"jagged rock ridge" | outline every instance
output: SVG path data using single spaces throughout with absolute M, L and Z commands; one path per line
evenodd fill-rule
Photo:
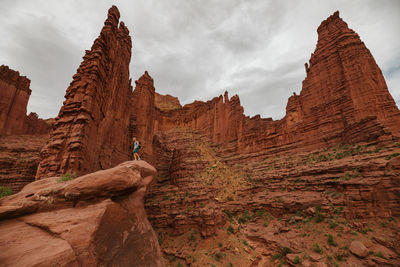
M 244 116 L 239 97 L 235 96 L 229 99 L 227 94 L 206 102 L 196 101 L 181 108 L 165 111 L 158 109 L 155 126 L 155 132 L 164 131 L 181 126 L 188 127 L 203 133 L 216 143 L 233 145 L 235 149 L 244 154 L 252 152 L 267 150 L 273 152 L 300 150 L 310 150 L 330 146 L 341 143 L 348 143 L 366 141 L 398 138 L 400 134 L 400 112 L 388 90 L 383 75 L 369 51 L 356 33 L 339 17 L 340 13 L 336 12 L 318 27 L 318 42 L 315 50 L 306 66 L 306 75 L 300 95 L 295 94 L 289 98 L 286 109 L 286 116 L 280 120 L 264 119 L 257 116 L 251 118 Z

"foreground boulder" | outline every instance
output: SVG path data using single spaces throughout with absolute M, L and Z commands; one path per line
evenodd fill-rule
M 63 182 L 59 177 L 52 177 L 36 181 L 27 185 L 19 193 L 2 199 L 0 203 L 0 261 L 2 265 L 11 266 L 159 266 L 164 266 L 161 259 L 161 254 L 156 235 L 147 219 L 143 205 L 143 200 L 147 187 L 153 179 L 156 172 L 155 168 L 143 161 L 127 161 L 113 168 L 85 175 L 72 180 Z
M 353 254 L 359 256 L 357 257 L 365 258 L 369 254 L 368 250 L 362 242 L 356 240 L 352 242 L 349 249 Z

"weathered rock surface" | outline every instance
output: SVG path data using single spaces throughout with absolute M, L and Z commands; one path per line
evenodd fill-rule
M 368 250 L 362 242 L 356 240 L 352 242 L 351 243 L 349 249 L 352 253 L 361 258 L 366 258 L 364 257 L 368 256 L 369 252 Z
M 37 113 L 32 113 L 27 116 L 26 114 L 27 110 L 27 106 L 31 92 L 30 85 L 30 80 L 24 76 L 20 76 L 19 72 L 13 70 L 6 66 L 2 65 L 0 67 L 0 134 L 6 135 L 15 134 L 47 134 L 50 130 L 50 125 L 43 120 L 38 118 Z
M 58 182 L 59 177 L 54 177 L 42 179 L 29 184 L 16 194 L 2 199 L 0 203 L 0 233 L 2 237 L 0 244 L 0 262 L 7 266 L 112 266 L 163 266 L 161 255 L 156 235 L 148 221 L 143 206 L 143 200 L 147 187 L 153 180 L 156 170 L 150 165 L 143 161 L 127 161 L 113 168 L 85 175 L 67 182 Z
M 156 92 L 155 95 L 155 107 L 160 110 L 163 111 L 168 111 L 178 109 L 182 107 L 177 97 L 172 96 L 167 94 L 168 95 L 162 95 Z
M 1 133 L 12 134 L 22 134 L 23 132 L 27 106 L 31 91 L 29 88 L 31 81 L 24 76 L 20 76 L 19 72 L 14 71 L 1 64 L 0 69 L 0 125 Z
M 84 59 L 77 71 L 66 93 L 64 103 L 54 124 L 53 130 L 48 142 L 41 152 L 41 161 L 35 178 L 39 179 L 74 171 L 79 175 L 89 173 L 97 170 L 109 168 L 129 159 L 129 148 L 131 141 L 129 126 L 130 114 L 129 109 L 132 90 L 129 74 L 129 66 L 132 45 L 128 30 L 124 23 L 119 21 L 120 13 L 114 5 L 108 12 L 108 16 L 99 36 L 94 42 L 90 50 L 85 53 Z
M 37 113 L 33 112 L 31 112 L 27 117 L 26 115 L 25 123 L 25 127 L 24 134 L 31 135 L 42 135 L 47 134 L 51 131 L 52 123 L 53 119 L 48 119 L 44 120 L 40 118 L 39 117 Z

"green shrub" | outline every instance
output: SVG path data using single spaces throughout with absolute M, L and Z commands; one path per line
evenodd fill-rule
M 284 258 L 283 257 L 281 253 L 277 253 L 273 255 L 272 255 L 271 259 L 273 260 L 278 259 Z
M 239 223 L 242 224 L 246 223 L 248 221 L 253 219 L 254 217 L 254 215 L 250 215 L 248 211 L 246 210 L 238 220 Z
M 3 186 L 0 186 L 0 198 L 2 198 L 13 194 L 13 190 L 11 188 Z
M 335 255 L 335 256 L 338 261 L 342 261 L 346 259 L 348 256 L 349 258 L 349 253 L 346 252 L 346 253 L 339 254 L 339 253 Z
M 386 160 L 389 160 L 400 155 L 400 153 L 394 153 L 390 155 L 385 157 Z
M 265 211 L 263 210 L 259 210 L 261 209 L 255 211 L 253 216 L 261 218 L 263 218 L 265 214 Z
M 374 251 L 373 255 L 381 258 L 386 259 L 383 255 L 381 251 L 380 251 L 376 253 Z
M 169 258 L 169 262 L 174 262 L 176 259 L 175 255 L 170 255 Z
M 293 262 L 295 263 L 293 264 L 297 264 L 301 263 L 300 258 L 301 257 L 297 256 L 295 257 Z
M 229 225 L 227 229 L 229 235 L 231 232 L 233 235 L 234 231 L 234 227 L 233 229 L 232 225 Z
M 189 239 L 191 241 L 196 241 L 196 232 L 197 231 L 193 230 L 190 232 Z
M 68 173 L 68 172 L 64 174 L 56 181 L 59 182 L 63 182 L 71 180 L 77 177 L 76 173 L 75 172 L 71 173 Z
M 328 236 L 328 240 L 327 240 L 329 245 L 336 247 L 337 246 L 337 242 L 334 240 L 333 236 L 329 234 Z
M 227 216 L 230 221 L 234 220 L 233 219 L 233 215 L 230 210 L 225 210 L 223 211 Z
M 286 257 L 286 255 L 291 253 L 293 251 L 291 249 L 287 247 L 283 247 L 283 255 L 285 255 Z
M 320 207 L 319 209 L 317 208 L 316 207 L 316 212 L 314 218 L 315 222 L 318 223 L 322 222 L 324 220 L 324 216 L 320 213 Z
M 218 253 L 215 253 L 215 257 L 216 261 L 220 261 L 224 256 L 225 254 L 220 252 L 216 252 Z
M 313 246 L 313 250 L 318 253 L 321 254 L 323 253 L 323 249 L 320 247 L 318 243 L 315 243 Z
M 337 227 L 338 225 L 336 221 L 332 220 L 330 220 L 329 223 L 329 227 L 332 229 Z

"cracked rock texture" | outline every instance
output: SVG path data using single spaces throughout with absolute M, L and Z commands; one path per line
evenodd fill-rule
M 0 204 L 0 259 L 1 265 L 10 266 L 158 266 L 163 266 L 161 259 L 161 254 L 156 235 L 147 219 L 143 204 L 143 198 L 148 185 L 152 182 L 156 171 L 152 166 L 143 161 L 127 161 L 113 168 L 88 174 L 66 182 L 58 182 L 59 177 L 52 177 L 39 180 L 25 186 L 19 193 L 2 199 Z

